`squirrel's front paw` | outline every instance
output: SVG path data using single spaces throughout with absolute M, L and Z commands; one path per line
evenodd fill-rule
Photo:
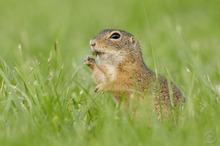
M 89 66 L 93 66 L 95 63 L 95 59 L 90 56 L 86 56 L 88 57 L 85 57 L 84 62 L 85 65 Z
M 105 84 L 102 83 L 98 84 L 95 88 L 95 92 L 103 91 L 101 92 L 103 92 L 104 85 Z

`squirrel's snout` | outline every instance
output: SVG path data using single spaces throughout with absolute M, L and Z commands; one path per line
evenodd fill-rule
M 90 41 L 90 45 L 93 47 L 97 44 L 95 42 L 92 38 Z

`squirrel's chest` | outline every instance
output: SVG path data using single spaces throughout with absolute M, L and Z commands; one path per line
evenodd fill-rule
M 122 61 L 119 59 L 122 57 L 118 57 L 114 55 L 110 54 L 104 54 L 102 55 L 98 55 L 96 59 L 97 62 L 101 69 L 103 70 L 107 80 L 112 81 L 116 79 L 117 72 L 117 68 L 118 62 Z
M 101 59 L 97 57 L 97 61 L 98 65 L 103 72 L 105 77 L 105 80 L 108 81 L 112 81 L 116 79 L 116 75 L 117 71 L 116 70 L 116 66 L 110 62 L 105 60 L 101 60 Z
M 116 79 L 116 73 L 117 75 L 116 67 L 112 65 L 108 64 L 102 64 L 102 66 L 103 66 L 106 77 L 107 80 L 112 81 Z

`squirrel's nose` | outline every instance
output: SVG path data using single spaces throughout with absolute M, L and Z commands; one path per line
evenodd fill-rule
M 90 45 L 93 47 L 97 44 L 95 42 L 92 38 L 90 41 Z

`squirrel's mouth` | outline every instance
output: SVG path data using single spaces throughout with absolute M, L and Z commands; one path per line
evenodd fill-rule
M 97 56 L 103 55 L 105 53 L 96 49 L 92 48 L 92 55 Z

